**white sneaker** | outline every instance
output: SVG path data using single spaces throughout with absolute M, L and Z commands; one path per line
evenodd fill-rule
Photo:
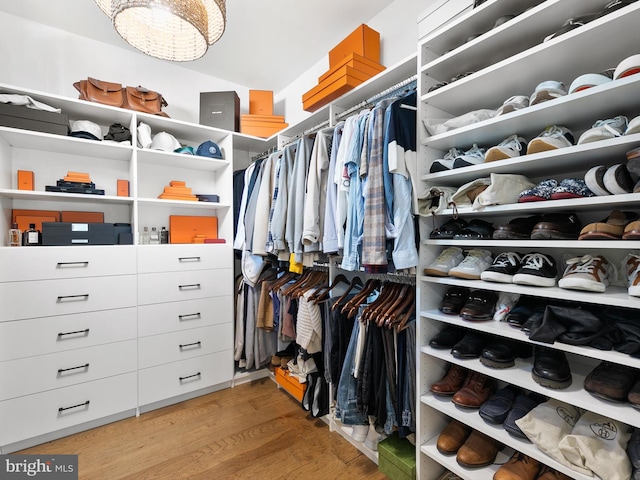
M 525 150 L 527 146 L 527 142 L 524 138 L 517 135 L 512 135 L 497 145 L 488 149 L 485 155 L 485 162 L 488 162 L 505 159 L 516 157 L 521 155 L 521 151 Z
M 457 156 L 453 163 L 453 169 L 480 164 L 484 162 L 485 149 L 480 147 L 476 144 L 473 144 L 472 148 Z
M 479 249 L 470 249 L 461 263 L 455 267 L 449 270 L 449 276 L 466 279 L 473 279 L 477 280 L 481 278 L 482 272 L 492 265 L 492 257 L 490 251 Z
M 367 425 L 354 425 L 352 429 L 352 433 L 351 436 L 355 441 L 360 442 L 364 442 L 367 436 L 369 428 L 369 427 L 368 423 Z
M 481 273 L 481 280 L 503 283 L 513 283 L 513 277 L 519 269 L 521 265 L 522 259 L 521 255 L 515 252 L 501 252 L 494 260 L 491 266 Z
M 434 160 L 430 168 L 430 173 L 434 173 L 453 169 L 454 161 L 456 157 L 460 156 L 463 153 L 454 147 L 449 150 L 443 157 L 444 158 Z
M 623 264 L 627 275 L 628 283 L 628 294 L 631 296 L 640 297 L 640 255 L 634 254 L 628 254 Z
M 424 270 L 424 275 L 441 276 L 448 276 L 450 269 L 460 264 L 464 258 L 463 250 L 458 247 L 448 247 L 440 253 L 433 263 L 427 266 Z
M 622 115 L 620 115 L 610 119 L 596 121 L 591 128 L 585 131 L 580 137 L 577 144 L 582 144 L 619 137 L 623 135 L 627 128 L 628 124 L 628 118 Z
M 563 275 L 558 284 L 559 288 L 596 292 L 600 293 L 604 292 L 609 283 L 609 279 L 615 275 L 615 267 L 611 264 L 601 255 L 593 256 L 588 254 L 581 257 L 575 257 L 566 261 L 567 267 Z
M 517 95 L 511 97 L 504 101 L 502 105 L 498 108 L 496 112 L 496 116 L 501 115 L 515 111 L 520 110 L 529 106 L 529 97 L 521 95 Z
M 384 434 L 379 434 L 372 425 L 370 425 L 367 436 L 363 444 L 368 448 L 374 451 L 378 451 L 378 443 L 388 437 Z
M 544 130 L 540 135 L 529 142 L 527 149 L 527 154 L 531 154 L 556 149 L 572 146 L 574 142 L 574 138 L 572 132 L 568 129 L 566 127 L 554 125 Z

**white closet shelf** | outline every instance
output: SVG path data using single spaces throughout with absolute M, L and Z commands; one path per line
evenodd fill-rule
M 533 443 L 512 436 L 504 429 L 502 425 L 496 425 L 485 422 L 475 409 L 462 409 L 457 407 L 454 403 L 450 401 L 450 397 L 439 397 L 429 393 L 421 397 L 421 402 L 429 405 L 450 417 L 456 419 L 472 428 L 485 434 L 497 440 L 501 443 L 511 448 L 538 460 L 563 473 L 577 480 L 593 480 L 594 477 L 589 477 L 570 469 L 539 450 Z M 433 441 L 437 442 L 438 435 L 433 439 L 427 443 L 429 450 Z M 438 455 L 442 458 L 444 456 L 435 449 Z M 468 478 L 480 478 L 471 476 Z M 501 463 L 498 458 L 497 463 Z M 467 468 L 466 472 L 471 472 Z M 483 468 L 482 473 L 486 471 Z M 455 463 L 455 455 L 453 459 Z
M 473 290 L 477 289 L 512 293 L 540 297 L 602 305 L 640 309 L 640 297 L 629 296 L 627 287 L 608 286 L 605 293 L 598 293 L 564 289 L 557 287 L 537 287 L 513 284 L 508 284 L 478 280 L 468 280 L 451 277 L 442 277 L 422 276 L 420 281 L 437 284 L 468 287 Z
M 156 115 L 142 113 L 136 112 L 137 121 L 142 121 L 150 126 L 153 134 L 163 131 L 170 133 L 174 136 L 184 141 L 196 142 L 196 147 L 201 143 L 203 138 L 207 138 L 215 143 L 219 143 L 230 135 L 231 132 L 208 126 L 195 124 Z
M 564 389 L 552 389 L 541 386 L 532 379 L 531 372 L 533 361 L 533 357 L 524 360 L 516 359 L 515 366 L 503 369 L 495 369 L 484 366 L 478 359 L 466 360 L 455 359 L 448 351 L 437 350 L 428 346 L 424 346 L 419 350 L 423 353 L 489 376 L 506 383 L 549 397 L 636 427 L 640 427 L 640 412 L 626 403 L 605 402 L 594 397 L 587 392 L 583 388 L 585 378 L 595 366 L 581 363 L 577 361 L 577 357 L 568 357 L 572 376 L 572 384 Z
M 367 447 L 363 442 L 358 442 L 352 437 L 353 427 L 342 423 L 334 418 L 329 420 L 329 425 L 333 427 L 333 431 L 339 434 L 358 449 L 358 450 L 364 454 L 372 461 L 378 465 L 378 452 Z M 333 416 L 333 412 L 329 415 Z
M 473 322 L 463 320 L 459 315 L 447 315 L 435 310 L 429 310 L 420 312 L 421 317 L 434 320 L 451 325 L 462 327 L 469 330 L 474 330 L 531 344 L 540 346 L 553 348 L 557 350 L 592 358 L 595 353 L 599 359 L 636 368 L 640 368 L 640 359 L 632 357 L 628 355 L 614 350 L 608 351 L 597 350 L 587 346 L 581 346 L 571 345 L 560 342 L 554 342 L 552 345 L 530 340 L 526 334 L 520 330 L 511 326 L 506 322 L 495 321 Z
M 139 149 L 137 152 L 139 163 L 146 164 L 169 166 L 194 170 L 215 171 L 226 167 L 230 165 L 230 161 L 223 159 L 217 159 L 201 156 L 176 153 L 145 149 Z
M 558 248 L 562 249 L 591 250 L 589 251 L 605 249 L 617 250 L 622 249 L 633 250 L 640 249 L 640 241 L 626 240 L 564 240 L 560 241 L 556 240 L 484 240 L 480 241 L 460 240 L 436 240 L 426 239 L 421 242 L 425 245 L 457 246 L 463 248 L 489 248 L 494 247 L 502 249 L 507 248 L 527 249 L 531 251 L 539 249 L 548 249 Z
M 133 198 L 129 197 L 98 195 L 77 194 L 69 193 L 31 191 L 7 189 L 0 189 L 0 196 L 16 200 L 37 200 L 59 202 L 90 203 L 103 204 L 133 204 Z
M 176 206 L 193 208 L 196 209 L 227 209 L 231 207 L 231 205 L 223 203 L 194 201 L 174 200 L 151 198 L 139 198 L 137 202 L 141 205 L 156 207 Z

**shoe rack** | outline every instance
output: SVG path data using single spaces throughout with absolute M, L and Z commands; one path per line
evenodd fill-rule
M 566 20 L 603 9 L 607 0 L 489 0 L 474 9 L 470 7 L 441 26 L 423 34 L 418 43 L 418 166 L 424 192 L 431 186 L 459 187 L 470 181 L 496 173 L 522 174 L 535 183 L 548 178 L 582 178 L 591 167 L 626 162 L 626 152 L 640 145 L 639 134 L 533 154 L 436 173 L 429 173 L 430 164 L 454 147 L 464 151 L 475 143 L 488 149 L 515 133 L 530 141 L 551 125 L 562 125 L 571 129 L 576 139 L 597 120 L 625 114 L 630 120 L 640 114 L 640 75 L 632 76 L 436 135 L 430 135 L 423 122 L 438 123 L 478 109 L 497 109 L 505 100 L 514 95 L 530 96 L 541 81 L 560 80 L 568 87 L 577 76 L 615 68 L 620 61 L 640 52 L 640 47 L 622 39 L 622 32 L 632 32 L 640 19 L 640 3 L 634 3 L 548 41 L 542 40 L 560 29 Z M 553 460 L 530 443 L 509 435 L 502 427 L 485 423 L 475 410 L 458 409 L 447 397 L 437 397 L 430 393 L 430 385 L 444 376 L 450 362 L 495 378 L 501 386 L 510 384 L 640 428 L 640 413 L 625 403 L 615 404 L 596 399 L 583 389 L 585 376 L 603 360 L 640 369 L 640 360 L 613 350 L 605 351 L 558 342 L 548 346 L 566 353 L 574 379 L 570 387 L 556 390 L 540 386 L 531 377 L 533 358 L 516 360 L 515 367 L 494 370 L 475 360 L 456 360 L 448 351 L 429 348 L 429 339 L 449 324 L 534 346 L 525 333 L 501 321 L 468 322 L 458 316 L 441 314 L 437 308 L 447 288 L 454 286 L 524 295 L 547 299 L 563 299 L 581 303 L 585 307 L 601 305 L 640 309 L 640 298 L 628 296 L 624 272 L 621 281 L 608 287 L 603 294 L 550 287 L 537 287 L 422 275 L 422 271 L 448 246 L 488 249 L 494 256 L 509 250 L 524 254 L 537 251 L 554 256 L 563 274 L 562 255 L 602 254 L 619 268 L 625 254 L 640 248 L 639 241 L 621 240 L 599 241 L 517 240 L 431 240 L 428 233 L 457 214 L 468 221 L 477 218 L 500 226 L 515 218 L 554 212 L 576 212 L 583 225 L 606 218 L 613 209 L 638 211 L 639 194 L 628 194 L 491 206 L 476 211 L 468 207 L 444 210 L 440 215 L 420 217 L 420 262 L 418 288 L 418 392 L 419 398 L 417 448 L 418 478 L 435 480 L 446 468 L 465 479 L 492 478 L 499 464 L 473 470 L 459 465 L 454 456 L 444 456 L 435 449 L 438 435 L 453 417 L 505 445 L 496 462 L 507 459 L 516 449 L 575 479 L 588 478 Z M 496 20 L 507 14 L 516 17 L 493 29 Z M 467 71 L 471 73 L 455 81 L 450 80 Z M 444 86 L 428 91 L 435 85 L 446 82 Z M 466 42 L 472 34 L 481 35 Z M 420 33 L 428 29 L 419 25 Z

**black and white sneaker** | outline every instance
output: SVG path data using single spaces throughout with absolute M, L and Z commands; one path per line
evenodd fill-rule
M 515 252 L 504 252 L 496 256 L 491 266 L 481 273 L 481 280 L 503 283 L 513 283 L 513 277 L 515 273 L 517 273 L 521 266 L 522 256 Z
M 521 267 L 513 277 L 513 283 L 517 284 L 547 287 L 552 287 L 556 285 L 556 279 L 558 274 L 556 261 L 552 256 L 543 254 L 538 252 L 534 252 L 528 254 L 523 257 Z

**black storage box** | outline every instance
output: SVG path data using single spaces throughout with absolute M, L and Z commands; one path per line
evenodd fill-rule
M 236 132 L 240 132 L 240 99 L 235 91 L 229 91 L 225 92 L 200 92 L 200 113 L 199 124 Z
M 69 122 L 68 115 L 62 113 L 58 113 L 28 108 L 24 106 L 10 104 L 0 103 L 0 125 L 10 127 L 68 136 L 69 128 Z
M 81 223 L 59 222 L 42 222 L 42 245 L 53 246 L 86 245 L 114 245 L 114 224 L 108 223 Z
M 114 240 L 114 244 L 121 244 L 119 245 L 128 244 L 133 244 L 133 238 L 131 225 L 127 223 L 113 223 Z

